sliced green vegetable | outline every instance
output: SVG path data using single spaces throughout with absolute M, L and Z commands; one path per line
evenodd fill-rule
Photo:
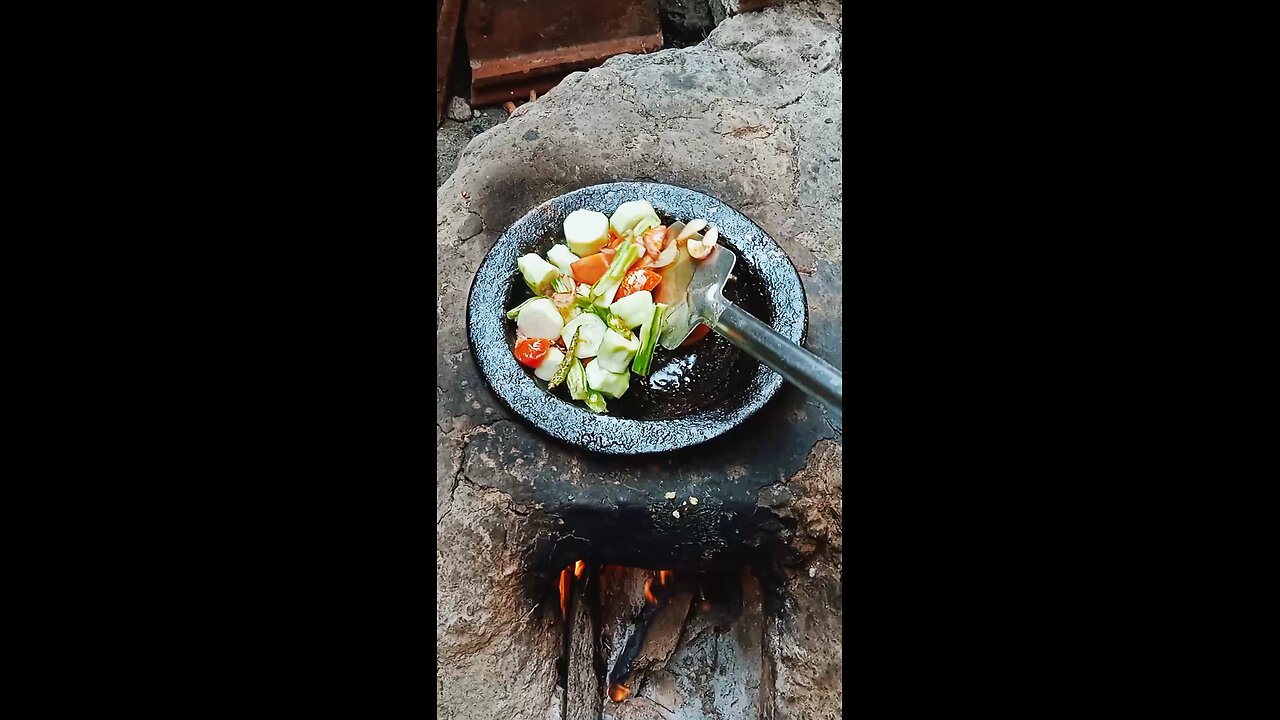
M 569 322 L 562 331 L 560 336 L 566 345 L 572 342 L 576 331 L 580 328 L 582 329 L 582 344 L 575 353 L 578 358 L 584 359 L 596 356 L 600 342 L 608 329 L 604 321 L 595 314 L 584 312 Z
M 516 307 L 506 313 L 506 317 L 509 319 L 517 319 L 522 310 L 531 303 L 539 299 L 543 299 L 540 297 L 534 297 L 528 299 Z
M 563 358 L 556 370 L 554 374 L 548 382 L 548 390 L 552 390 L 566 379 L 573 364 L 577 363 L 576 357 L 576 353 L 579 348 L 579 344 L 583 341 L 581 326 L 575 330 L 572 342 L 567 345 L 568 352 L 564 354 Z
M 637 338 L 625 338 L 615 331 L 609 330 L 602 341 L 598 351 L 596 362 L 608 371 L 616 373 L 626 373 L 633 357 L 641 347 L 641 341 Z
M 531 290 L 536 294 L 543 294 L 560 275 L 560 271 L 553 265 L 536 254 L 530 253 L 518 258 L 518 268 Z
M 567 378 L 567 385 L 569 389 L 570 397 L 575 400 L 586 400 L 590 391 L 586 384 L 585 371 L 581 362 L 575 358 L 572 363 Z
M 617 300 L 609 307 L 609 311 L 623 320 L 628 327 L 637 327 L 642 325 L 651 317 L 654 303 L 652 293 L 647 290 L 642 290 Z
M 612 312 L 611 307 L 596 306 L 589 298 L 580 297 L 575 300 L 575 307 L 579 307 L 601 319 L 609 329 L 613 329 L 627 339 L 632 338 L 633 334 L 624 319 L 618 317 Z
M 607 412 L 607 405 L 600 392 L 593 391 L 588 391 L 585 401 L 586 406 L 595 413 L 599 414 Z
M 664 303 L 657 303 L 654 307 L 651 317 L 642 327 L 640 331 L 641 345 L 631 365 L 631 370 L 644 377 L 649 374 L 658 339 L 662 329 L 663 314 L 667 307 Z
M 569 288 L 562 277 L 557 277 L 551 284 L 552 289 L 556 292 L 561 293 L 568 292 Z
M 643 250 L 640 244 L 632 242 L 624 242 L 618 249 L 607 271 L 592 288 L 590 298 L 595 305 L 607 307 L 611 304 L 626 271 L 640 256 Z
M 586 366 L 585 374 L 588 386 L 608 397 L 619 398 L 626 392 L 629 386 L 630 373 L 625 371 L 621 372 L 612 372 L 597 360 Z
M 619 206 L 609 220 L 609 225 L 619 234 L 631 233 L 637 236 L 661 223 L 653 207 L 647 200 L 637 200 L 624 203 Z
M 631 340 L 634 336 L 630 329 L 622 318 L 610 312 L 604 308 L 599 309 L 609 314 L 604 319 L 609 328 L 627 340 Z
M 581 259 L 566 246 L 561 244 L 556 244 L 548 251 L 547 255 L 548 261 L 557 267 L 563 275 L 572 275 L 572 263 Z

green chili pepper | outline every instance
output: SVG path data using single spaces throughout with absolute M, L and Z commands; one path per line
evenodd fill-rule
M 568 347 L 567 352 L 548 384 L 548 390 L 552 390 L 565 380 L 576 357 L 576 353 L 580 344 L 584 340 L 581 336 L 581 327 L 575 330 L 573 338 Z

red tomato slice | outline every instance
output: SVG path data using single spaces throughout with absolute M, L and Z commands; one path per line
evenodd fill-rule
M 529 367 L 535 368 L 539 366 L 549 351 L 551 344 L 551 340 L 540 338 L 524 338 L 517 342 L 514 349 L 515 356 L 519 362 Z
M 633 271 L 625 277 L 615 296 L 615 301 L 635 292 L 652 289 L 658 285 L 662 278 L 660 274 L 646 268 L 640 268 Z

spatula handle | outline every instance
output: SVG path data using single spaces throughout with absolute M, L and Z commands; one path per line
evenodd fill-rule
M 828 363 L 779 334 L 766 324 L 732 303 L 724 300 L 718 319 L 710 326 L 732 343 L 778 372 L 783 378 L 823 403 L 835 413 L 837 417 L 842 417 L 842 374 Z

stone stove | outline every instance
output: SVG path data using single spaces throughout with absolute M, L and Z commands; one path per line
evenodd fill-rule
M 809 305 L 808 348 L 841 367 L 842 233 L 840 4 L 805 1 L 729 18 L 694 48 L 612 58 L 600 68 L 571 76 L 524 112 L 471 141 L 454 173 L 437 191 L 437 708 L 447 720 L 587 720 L 668 717 L 835 719 L 841 715 L 841 425 L 787 386 L 755 416 L 724 437 L 669 455 L 623 458 L 595 456 L 548 439 L 516 420 L 488 391 L 469 356 L 465 319 L 466 295 L 477 266 L 499 233 L 532 207 L 578 187 L 626 179 L 660 181 L 708 193 L 738 208 L 779 242 L 800 271 Z M 638 651 L 649 666 L 633 680 L 627 703 L 604 701 L 611 664 L 625 648 L 633 617 L 644 608 L 644 581 L 670 569 L 677 584 L 706 573 L 736 580 L 743 597 L 740 615 L 699 614 L 693 599 L 663 665 L 664 645 Z M 570 602 L 561 611 L 560 574 L 582 560 L 584 570 L 568 584 Z M 599 593 L 599 580 L 616 571 L 624 575 L 614 589 Z M 649 642 L 673 635 L 651 624 Z M 727 715 L 717 703 L 744 702 Z M 602 700 L 596 712 L 583 690 Z M 731 670 L 721 659 L 744 658 Z

